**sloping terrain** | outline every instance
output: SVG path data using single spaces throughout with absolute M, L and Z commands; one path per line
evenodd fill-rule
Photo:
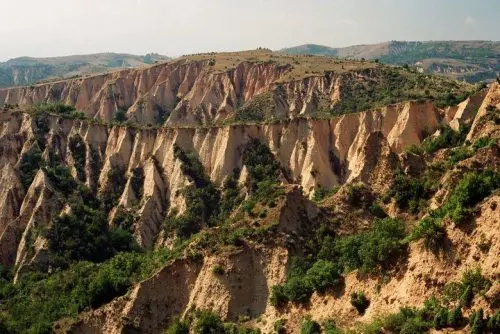
M 282 49 L 280 52 L 296 55 L 319 55 L 355 59 L 376 59 L 386 64 L 413 65 L 427 73 L 441 74 L 456 79 L 474 83 L 485 80 L 493 82 L 500 74 L 500 42 L 482 41 L 447 41 L 413 42 L 392 41 L 378 44 L 353 46 L 342 48 L 331 48 L 326 46 L 310 44 Z
M 402 86 L 395 104 L 386 105 L 378 94 L 367 100 L 363 92 L 384 83 L 387 67 L 369 62 L 337 62 L 309 57 L 277 57 L 263 49 L 255 53 L 197 55 L 153 67 L 35 86 L 34 91 L 23 88 L 0 91 L 5 104 L 0 113 L 0 263 L 0 331 L 15 333 L 161 333 L 168 329 L 168 333 L 297 333 L 301 332 L 422 333 L 429 331 L 489 333 L 499 330 L 499 187 L 500 85 L 495 83 L 483 90 L 431 76 L 422 82 L 435 92 L 465 94 L 462 102 L 454 106 L 435 105 L 431 101 L 407 99 L 419 89 L 407 84 L 420 75 L 397 68 Z M 126 107 L 147 93 L 154 102 L 176 100 L 164 126 L 144 126 L 130 121 L 137 109 Z M 319 118 L 313 97 L 337 94 L 339 101 L 364 102 L 377 108 L 354 113 L 342 109 Z M 122 114 L 102 93 L 113 81 L 120 90 Z M 288 97 L 271 107 L 256 96 L 271 92 L 271 99 L 284 89 Z M 287 115 L 272 122 L 254 118 L 232 119 L 257 112 Z M 333 73 L 307 73 L 309 66 L 329 68 Z M 197 107 L 212 111 L 201 118 L 196 114 Z M 53 87 L 61 87 L 59 98 L 50 98 Z M 340 89 L 327 84 L 336 76 Z M 243 100 L 242 109 L 230 108 Z M 366 81 L 365 89 L 358 87 L 361 79 Z
M 59 79 L 109 71 L 109 70 L 141 66 L 152 64 L 158 61 L 165 61 L 169 58 L 156 54 L 150 54 L 143 56 L 139 56 L 126 54 L 106 53 L 101 54 L 79 55 L 62 57 L 44 58 L 40 58 L 22 57 L 13 59 L 0 63 L 0 87 L 20 86 L 31 85 L 41 81 Z

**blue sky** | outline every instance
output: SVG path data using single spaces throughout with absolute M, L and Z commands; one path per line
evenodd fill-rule
M 262 46 L 274 49 L 308 43 L 314 43 L 340 47 L 357 44 L 365 44 L 393 40 L 500 40 L 500 0 L 343 0 L 180 0 L 1 0 L 2 16 L 0 20 L 0 61 L 19 56 L 50 56 L 102 52 L 123 52 L 141 54 L 156 52 L 172 56 L 196 52 L 241 50 Z

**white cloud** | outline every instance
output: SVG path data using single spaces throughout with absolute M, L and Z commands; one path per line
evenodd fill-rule
M 465 19 L 465 24 L 468 25 L 475 25 L 476 22 L 474 18 L 470 16 L 467 16 Z

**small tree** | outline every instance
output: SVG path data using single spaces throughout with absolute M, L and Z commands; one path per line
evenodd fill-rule
M 369 306 L 370 302 L 366 297 L 364 293 L 365 292 L 355 292 L 351 294 L 351 304 L 355 307 L 359 314 L 364 314 L 366 310 Z
M 321 328 L 319 324 L 315 321 L 308 317 L 303 322 L 301 328 L 301 334 L 320 334 L 321 332 Z

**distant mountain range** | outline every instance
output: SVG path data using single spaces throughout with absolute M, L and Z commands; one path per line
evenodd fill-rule
M 114 69 L 133 67 L 152 64 L 158 61 L 164 61 L 169 59 L 168 57 L 153 53 L 142 56 L 128 54 L 108 53 L 98 53 L 100 54 L 78 55 L 61 57 L 43 58 L 38 58 L 24 57 L 12 59 L 5 62 L 0 62 L 0 87 L 4 87 L 30 85 L 40 81 L 67 78 L 86 74 L 104 72 Z
M 440 41 L 418 42 L 393 41 L 370 45 L 360 45 L 341 48 L 334 48 L 321 45 L 309 44 L 278 50 L 287 54 L 302 55 L 307 54 L 329 56 L 341 58 L 368 59 L 377 59 L 381 62 L 388 64 L 396 64 L 400 65 L 407 64 L 417 66 L 421 71 L 446 75 L 453 78 L 470 82 L 491 81 L 500 75 L 500 42 L 484 41 Z

